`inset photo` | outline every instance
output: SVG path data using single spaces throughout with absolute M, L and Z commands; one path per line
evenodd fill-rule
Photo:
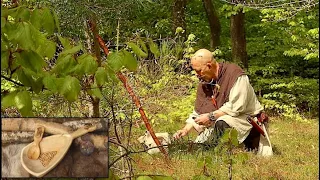
M 2 178 L 39 177 L 108 177 L 108 123 L 106 118 L 1 118 L 2 132 Z

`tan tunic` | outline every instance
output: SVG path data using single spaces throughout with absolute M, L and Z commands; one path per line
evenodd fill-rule
M 232 127 L 238 131 L 238 139 L 239 143 L 243 142 L 249 134 L 252 126 L 246 119 L 248 114 L 255 115 L 262 111 L 263 109 L 256 96 L 253 88 L 250 83 L 247 75 L 241 75 L 230 90 L 229 101 L 223 104 L 219 109 L 220 110 L 227 114 L 219 117 L 217 121 L 222 120 L 226 122 L 230 127 Z M 190 115 L 186 122 L 192 124 L 193 126 L 199 134 L 195 141 L 200 143 L 205 142 L 210 135 L 213 131 L 213 127 L 206 128 L 202 126 L 195 123 L 193 117 L 197 117 L 198 115 L 194 110 Z

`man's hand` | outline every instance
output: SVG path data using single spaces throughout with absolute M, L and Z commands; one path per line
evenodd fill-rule
M 178 130 L 173 136 L 174 139 L 180 139 L 182 137 L 187 135 L 188 133 L 188 131 L 184 129 L 180 129 L 182 130 Z
M 195 119 L 195 122 L 200 125 L 204 125 L 204 126 L 208 127 L 214 124 L 212 123 L 214 122 L 210 121 L 209 117 L 209 113 L 204 113 L 206 114 L 202 114 Z

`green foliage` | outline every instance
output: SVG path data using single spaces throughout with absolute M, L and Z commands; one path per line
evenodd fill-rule
M 68 76 L 66 76 L 63 80 L 62 85 L 59 90 L 61 94 L 63 94 L 66 99 L 70 101 L 74 101 L 77 100 L 79 94 L 81 89 L 80 83 L 78 79 L 74 77 Z
M 2 98 L 2 102 L 1 104 L 3 108 L 5 108 L 13 106 L 17 107 L 23 116 L 27 117 L 31 117 L 33 116 L 32 109 L 32 103 L 31 98 L 29 92 L 25 91 L 14 91 Z
M 133 55 L 125 50 L 122 50 L 118 52 L 114 52 L 110 53 L 107 59 L 107 65 L 113 70 L 111 71 L 118 72 L 123 66 L 125 67 L 131 71 L 135 71 L 137 68 L 137 62 Z
M 74 72 L 79 75 L 82 76 L 84 74 L 88 74 L 86 75 L 93 74 L 96 72 L 98 65 L 95 57 L 92 56 L 88 54 L 84 54 L 76 58 L 79 64 L 77 64 L 74 68 Z
M 71 41 L 67 38 L 53 34 L 60 28 L 56 14 L 47 7 L 40 5 L 36 8 L 30 8 L 33 6 L 20 6 L 8 9 L 8 7 L 2 7 L 3 12 L 1 17 L 3 22 L 1 34 L 1 58 L 2 70 L 1 74 L 22 87 L 8 87 L 9 93 L 4 94 L 2 97 L 6 103 L 1 106 L 4 108 L 14 106 L 20 111 L 23 116 L 31 116 L 33 104 L 31 98 L 38 98 L 31 96 L 30 92 L 34 92 L 40 96 L 47 95 L 44 91 L 63 96 L 68 102 L 77 102 L 79 97 L 85 90 L 90 95 L 99 98 L 103 97 L 99 88 L 106 83 L 110 81 L 116 82 L 115 73 L 120 71 L 124 67 L 131 71 L 137 70 L 137 62 L 133 55 L 125 50 L 113 53 L 109 55 L 107 61 L 98 67 L 97 58 L 91 54 L 85 53 L 81 55 L 76 55 L 81 50 L 86 53 L 82 45 Z M 53 57 L 56 50 L 56 41 L 58 38 L 64 48 L 58 57 L 53 67 L 48 67 L 47 60 Z M 98 82 L 81 83 L 89 76 L 98 76 L 93 78 Z M 141 48 L 146 49 L 144 44 L 140 42 Z M 37 108 L 39 104 L 39 100 L 35 100 Z
M 127 44 L 135 53 L 136 54 L 140 57 L 145 58 L 148 56 L 145 44 L 144 45 L 143 41 L 138 41 L 141 43 L 138 43 L 142 46 L 140 47 L 137 45 L 131 42 L 130 42 Z M 143 48 L 144 50 L 144 52 L 141 48 L 141 47 L 145 47 Z

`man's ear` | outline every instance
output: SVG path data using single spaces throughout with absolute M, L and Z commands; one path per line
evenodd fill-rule
M 206 65 L 207 65 L 210 70 L 213 66 L 212 62 L 207 62 Z

